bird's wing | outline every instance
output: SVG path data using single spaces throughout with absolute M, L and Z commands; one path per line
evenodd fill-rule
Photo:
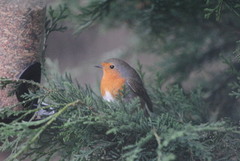
M 148 110 L 152 112 L 153 112 L 151 99 L 150 98 L 146 91 L 146 90 L 143 85 L 142 82 L 137 81 L 132 79 L 128 79 L 126 82 L 126 83 L 130 88 L 133 92 L 145 101 L 148 107 Z

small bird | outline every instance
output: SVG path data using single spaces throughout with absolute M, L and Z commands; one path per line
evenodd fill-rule
M 118 96 L 122 96 L 124 101 L 128 101 L 136 97 L 139 97 L 140 99 L 141 106 L 144 110 L 145 114 L 149 116 L 150 113 L 153 112 L 151 99 L 150 98 L 146 90 L 140 77 L 134 68 L 132 68 L 129 64 L 124 61 L 120 59 L 115 58 L 111 58 L 101 63 L 101 66 L 94 66 L 102 69 L 103 73 L 100 86 L 101 92 L 103 99 L 110 102 L 115 100 Z

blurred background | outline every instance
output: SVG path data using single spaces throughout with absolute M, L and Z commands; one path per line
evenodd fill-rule
M 56 32 L 51 34 L 48 40 L 47 45 L 47 60 L 48 70 L 52 73 L 59 72 L 63 74 L 67 72 L 71 74 L 73 78 L 78 80 L 82 84 L 87 84 L 91 85 L 96 92 L 98 92 L 98 84 L 102 73 L 100 69 L 93 67 L 99 64 L 105 60 L 109 58 L 114 58 L 114 57 L 123 59 L 133 66 L 137 66 L 138 61 L 143 65 L 143 69 L 146 73 L 149 67 L 151 67 L 161 59 L 158 56 L 153 54 L 138 53 L 127 51 L 136 40 L 134 35 L 130 29 L 128 29 L 124 24 L 118 27 L 107 29 L 99 25 L 95 25 L 84 31 L 80 33 L 74 34 L 74 29 L 70 29 L 64 32 Z M 148 77 L 151 76 L 147 73 Z M 69 27 L 72 28 L 71 24 Z
M 142 69 L 146 74 L 146 79 L 151 77 L 151 70 L 154 66 L 158 69 L 159 66 L 155 63 L 159 63 L 161 59 L 159 56 L 145 51 L 135 51 L 135 49 L 131 49 L 140 40 L 125 22 L 114 27 L 107 26 L 97 23 L 91 26 L 87 29 L 80 32 L 76 32 L 76 27 L 79 25 L 77 21 L 71 17 L 71 21 L 67 18 L 63 23 L 63 26 L 65 26 L 69 29 L 63 32 L 55 32 L 51 33 L 48 39 L 47 44 L 46 57 L 46 61 L 48 68 L 48 72 L 55 74 L 59 72 L 62 74 L 66 73 L 70 73 L 73 78 L 83 85 L 86 84 L 90 85 L 96 93 L 99 93 L 99 81 L 101 78 L 102 73 L 100 69 L 93 67 L 99 64 L 105 60 L 109 58 L 119 58 L 123 59 L 136 68 L 138 63 L 142 64 Z M 59 5 L 67 4 L 64 1 L 60 2 L 59 1 L 55 2 L 48 2 L 53 8 L 57 10 Z M 70 6 L 77 1 L 73 1 L 68 4 Z
M 63 32 L 52 32 L 49 36 L 47 42 L 46 59 L 47 71 L 53 74 L 61 72 L 61 74 L 68 73 L 82 85 L 89 84 L 98 95 L 99 93 L 99 82 L 102 72 L 98 69 L 93 67 L 106 59 L 116 57 L 125 60 L 141 73 L 145 73 L 144 78 L 144 83 L 149 87 L 148 90 L 159 88 L 166 91 L 170 85 L 177 84 L 182 88 L 184 93 L 188 94 L 201 88 L 205 108 L 203 109 L 206 114 L 202 122 L 213 122 L 226 117 L 238 122 L 240 118 L 239 95 L 240 88 L 239 77 L 239 60 L 240 50 L 239 46 L 240 32 L 240 2 L 237 0 L 230 0 L 226 1 L 222 0 L 195 1 L 183 0 L 135 0 L 131 1 L 123 0 L 67 0 L 57 1 L 52 0 L 48 2 L 48 7 L 51 6 L 55 12 L 55 16 L 62 12 L 65 16 L 61 22 L 62 26 L 67 26 L 67 30 Z
M 238 122 L 240 115 L 239 100 L 230 94 L 235 90 L 234 83 L 236 83 L 239 69 L 238 57 L 239 53 L 238 46 L 238 42 L 240 35 L 239 6 L 239 2 L 234 0 L 226 1 L 204 1 L 172 0 L 168 1 L 158 0 L 154 1 L 146 0 L 124 1 L 113 1 L 109 0 L 103 1 L 90 1 L 68 0 L 51 4 L 55 11 L 59 11 L 59 4 L 66 7 L 66 13 L 67 17 L 62 23 L 69 28 L 64 32 L 57 32 L 51 33 L 47 42 L 47 57 L 48 71 L 53 73 L 57 71 L 63 73 L 68 72 L 82 84 L 90 84 L 96 93 L 100 93 L 98 85 L 101 75 L 101 71 L 93 66 L 108 58 L 117 57 L 124 59 L 135 68 L 141 67 L 138 65 L 142 63 L 142 69 L 145 74 L 144 80 L 145 84 L 153 84 L 156 79 L 161 79 L 161 84 L 157 87 L 164 90 L 168 85 L 175 84 L 179 84 L 187 94 L 200 87 L 201 87 L 207 108 L 205 121 L 215 121 L 225 117 L 231 117 Z

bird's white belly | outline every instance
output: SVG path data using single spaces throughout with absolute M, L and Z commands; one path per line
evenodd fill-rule
M 114 98 L 109 91 L 106 91 L 104 97 L 103 95 L 103 99 L 109 102 L 114 101 Z

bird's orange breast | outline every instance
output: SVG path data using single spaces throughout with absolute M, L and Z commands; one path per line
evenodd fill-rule
M 125 79 L 122 77 L 121 77 L 120 73 L 119 73 L 115 70 L 110 70 L 106 71 L 103 71 L 103 76 L 101 82 L 101 95 L 104 96 L 105 96 L 108 91 L 113 97 L 115 97 L 121 93 L 118 93 L 122 90 L 125 83 Z

